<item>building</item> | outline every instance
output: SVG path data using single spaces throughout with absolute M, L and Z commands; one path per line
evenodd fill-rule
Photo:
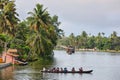
M 8 49 L 8 51 L 7 52 L 3 52 L 2 57 L 2 61 L 5 63 L 10 63 L 14 64 L 15 62 L 15 58 L 19 56 L 17 53 L 17 49 Z

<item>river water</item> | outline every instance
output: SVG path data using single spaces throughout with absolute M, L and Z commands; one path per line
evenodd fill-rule
M 75 54 L 69 55 L 64 51 L 54 51 L 54 62 L 47 65 L 44 62 L 41 64 L 40 65 L 38 61 L 35 65 L 19 66 L 11 66 L 0 70 L 0 80 L 120 80 L 120 54 L 118 53 L 99 52 L 76 52 Z M 40 70 L 45 66 L 50 68 L 55 67 L 67 67 L 68 70 L 71 70 L 72 67 L 75 67 L 76 70 L 78 70 L 78 68 L 83 67 L 84 70 L 91 70 L 92 68 L 93 72 L 90 74 L 67 74 L 61 73 L 57 74 L 53 73 L 41 73 Z

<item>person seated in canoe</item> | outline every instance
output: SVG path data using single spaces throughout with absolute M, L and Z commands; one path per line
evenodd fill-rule
M 82 66 L 81 68 L 80 66 L 79 71 L 82 72 L 83 70 Z
M 51 72 L 55 72 L 56 70 L 55 66 L 54 68 L 51 69 Z
M 73 66 L 72 71 L 73 72 L 75 72 L 75 68 Z
M 65 74 L 66 72 L 67 74 L 67 70 L 68 71 L 66 67 L 64 69 Z
M 59 67 L 57 67 L 56 72 L 59 72 Z
M 47 71 L 45 67 L 43 67 L 43 71 Z
M 60 71 L 63 72 L 63 68 L 61 66 Z

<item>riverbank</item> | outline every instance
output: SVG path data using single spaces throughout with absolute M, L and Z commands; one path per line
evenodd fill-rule
M 11 63 L 0 63 L 0 69 L 5 68 L 12 65 Z
M 105 52 L 116 53 L 120 53 L 120 50 L 116 51 L 117 50 L 99 50 L 99 52 Z
M 120 50 L 116 51 L 117 50 L 96 50 L 90 49 L 92 50 L 88 49 L 90 50 L 75 50 L 78 51 L 84 51 L 97 52 L 105 52 L 116 53 L 120 53 Z
M 84 51 L 97 52 L 105 52 L 116 53 L 120 53 L 120 50 L 115 51 L 117 50 L 104 50 L 92 49 L 75 49 L 75 51 L 80 51 L 84 52 Z M 57 50 L 66 50 L 64 49 L 54 49 Z

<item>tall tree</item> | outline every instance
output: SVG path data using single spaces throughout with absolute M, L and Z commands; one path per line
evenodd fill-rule
M 46 55 L 50 55 L 51 54 L 53 49 L 56 44 L 57 37 L 59 32 L 56 30 L 60 30 L 56 27 L 60 24 L 58 23 L 57 22 L 57 18 L 56 17 L 54 17 L 52 18 L 48 12 L 46 8 L 45 10 L 43 7 L 43 5 L 37 4 L 35 9 L 34 7 L 34 12 L 29 12 L 28 14 L 32 15 L 31 16 L 27 18 L 31 28 L 32 30 L 33 28 L 32 35 L 29 36 L 31 36 L 27 41 L 29 44 L 33 52 L 31 52 L 35 55 L 38 54 L 36 55 L 42 56 L 42 57 Z M 56 18 L 56 20 L 54 20 L 55 18 Z M 34 48 L 31 47 L 35 46 L 34 47 Z
M 69 36 L 70 45 L 75 46 L 75 38 L 74 33 L 71 33 Z
M 120 45 L 119 41 L 120 43 L 120 39 L 117 35 L 117 32 L 115 31 L 114 30 L 110 37 L 110 41 L 112 42 L 111 49 L 115 50 L 113 49 L 117 50 L 120 49 L 119 45 Z
M 14 36 L 15 36 L 15 30 L 19 20 L 17 17 L 19 15 L 16 13 L 16 9 L 15 6 L 14 1 L 5 0 L 1 0 L 0 3 L 0 7 L 1 5 L 0 10 L 1 10 L 0 15 L 0 27 L 1 25 L 0 29 L 2 33 L 8 34 Z
M 84 30 L 81 35 L 81 41 L 83 48 L 87 48 L 87 42 L 88 38 L 87 40 L 88 36 L 88 35 Z
M 10 36 L 8 37 L 12 37 L 15 36 L 17 24 L 18 24 L 19 19 L 17 18 L 18 14 L 17 15 L 15 6 L 14 1 L 8 0 L 0 0 L 0 33 L 2 33 L 8 35 Z M 8 42 L 6 42 L 5 45 L 5 50 L 6 52 Z M 8 41 L 7 39 L 6 41 Z

